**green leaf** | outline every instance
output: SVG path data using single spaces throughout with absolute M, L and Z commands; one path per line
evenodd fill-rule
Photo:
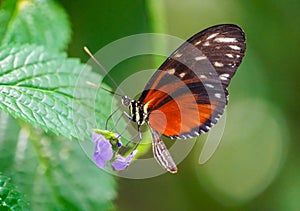
M 28 204 L 23 198 L 23 194 L 18 191 L 11 182 L 9 177 L 2 175 L 0 172 L 0 210 L 28 210 Z
M 94 163 L 89 160 L 83 152 L 78 143 L 67 141 L 52 134 L 45 134 L 40 130 L 28 126 L 28 124 L 23 124 L 22 128 L 17 127 L 18 122 L 5 113 L 0 111 L 1 132 L 0 130 L 0 156 L 1 170 L 7 175 L 11 175 L 14 182 L 18 187 L 19 190 L 26 194 L 24 199 L 30 203 L 30 210 L 110 210 L 113 206 L 112 202 L 116 196 L 116 182 L 113 176 L 97 168 Z
M 82 140 L 90 137 L 93 128 L 98 128 L 98 124 L 103 125 L 111 105 L 109 102 L 110 96 L 106 93 L 102 95 L 97 95 L 98 89 L 87 85 L 85 81 L 91 81 L 95 83 L 99 83 L 100 79 L 99 75 L 91 72 L 89 67 L 82 64 L 76 59 L 69 59 L 63 54 L 51 53 L 46 51 L 45 48 L 29 45 L 0 48 L 0 65 L 1 69 L 0 76 L 0 108 L 13 116 L 24 120 L 47 131 L 49 130 L 57 134 L 61 134 L 69 138 L 74 137 Z M 94 106 L 98 106 L 95 110 Z
M 9 0 L 4 2 L 0 11 L 0 41 L 1 45 L 12 43 L 23 43 L 21 44 L 29 43 L 48 46 L 46 47 L 58 50 L 65 49 L 70 39 L 71 30 L 68 18 L 64 10 L 57 4 L 53 1 L 49 0 L 34 0 L 28 1 L 26 0 L 14 1 Z

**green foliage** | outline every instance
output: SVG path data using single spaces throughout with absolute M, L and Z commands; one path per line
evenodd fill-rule
M 0 171 L 11 176 L 18 189 L 24 193 L 24 197 L 32 210 L 93 210 L 98 209 L 105 210 L 113 208 L 112 201 L 116 196 L 116 183 L 113 177 L 100 170 L 88 159 L 78 144 L 55 135 L 62 135 L 67 138 L 74 138 L 81 141 L 89 142 L 92 129 L 103 123 L 105 119 L 104 115 L 110 111 L 109 102 L 111 96 L 102 94 L 96 89 L 86 84 L 86 80 L 97 83 L 101 80 L 100 76 L 92 72 L 90 67 L 80 63 L 79 59 L 68 58 L 65 53 L 57 53 L 66 48 L 70 38 L 71 30 L 67 16 L 63 9 L 53 1 L 23 0 L 16 1 L 9 0 L 0 4 L 0 108 Z M 13 186 L 5 186 L 4 191 L 9 191 L 10 197 L 1 197 L 4 202 L 16 210 L 24 209 L 27 204 L 23 203 L 22 195 L 15 193 Z M 1 181 L 6 179 L 0 178 L 0 184 L 8 184 Z M 4 194 L 9 192 L 0 192 Z
M 71 31 L 69 22 L 66 14 L 61 7 L 60 7 L 53 1 L 48 1 L 44 0 L 40 1 L 36 0 L 29 1 L 23 0 L 18 1 L 12 0 L 5 1 L 0 12 L 0 41 L 1 45 L 12 43 L 29 43 L 47 46 L 49 48 L 61 50 L 66 47 L 70 39 L 70 33 Z
M 28 204 L 23 198 L 23 194 L 18 191 L 11 182 L 9 177 L 2 175 L 0 172 L 0 209 L 3 210 L 28 210 Z
M 84 69 L 84 65 L 80 64 L 77 59 L 69 59 L 63 54 L 52 53 L 43 47 L 39 47 L 31 45 L 15 45 L 13 46 L 7 46 L 0 48 L 0 63 L 1 67 L 0 78 L 0 96 L 1 100 L 0 104 L 0 108 L 15 117 L 21 118 L 35 126 L 39 126 L 45 130 L 50 130 L 57 134 L 61 134 L 68 137 L 84 138 L 79 136 L 87 131 L 92 128 L 86 118 L 87 114 L 93 112 L 93 108 L 87 104 L 93 101 L 91 93 L 96 94 L 94 87 L 88 86 L 83 82 L 93 80 L 100 77 L 95 74 L 90 72 L 88 68 Z M 80 114 L 72 109 L 81 109 Z M 99 112 L 94 115 L 101 116 Z M 72 94 L 77 94 L 76 99 Z M 81 90 L 79 91 L 75 93 L 76 90 Z
M 33 128 L 23 124 L 21 128 L 15 126 L 11 128 L 11 125 L 16 125 L 16 121 L 3 112 L 0 114 L 2 125 L 1 137 L 6 137 L 0 140 L 1 145 L 0 156 L 0 163 L 6 163 L 1 167 L 6 170 L 7 174 L 12 174 L 14 182 L 25 195 L 26 200 L 30 202 L 30 208 L 33 210 L 63 210 L 67 208 L 73 210 L 94 210 L 98 208 L 105 210 L 113 206 L 111 202 L 116 196 L 115 188 L 117 184 L 112 176 L 96 168 L 94 164 L 87 158 L 78 144 L 59 138 L 52 134 L 44 134 L 41 130 Z M 15 154 L 9 153 L 6 149 L 11 149 Z

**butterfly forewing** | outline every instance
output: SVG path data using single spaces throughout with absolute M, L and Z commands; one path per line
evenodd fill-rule
M 172 138 L 187 138 L 198 135 L 207 131 L 215 124 L 223 113 L 226 105 L 228 92 L 227 87 L 241 62 L 246 49 L 244 33 L 238 26 L 229 24 L 214 26 L 198 33 L 189 39 L 176 50 L 171 55 L 160 67 L 148 82 L 139 100 L 143 104 L 145 105 L 149 113 L 149 124 L 153 129 L 166 136 Z
M 187 42 L 192 44 L 198 48 L 208 59 L 217 71 L 218 75 L 222 75 L 221 78 L 221 82 L 227 86 L 232 78 L 241 62 L 243 57 L 245 53 L 246 46 L 244 33 L 238 26 L 230 24 L 225 24 L 211 27 L 197 34 L 190 38 Z M 226 77 L 228 80 L 223 80 L 222 76 Z M 222 74 L 229 74 L 225 75 Z

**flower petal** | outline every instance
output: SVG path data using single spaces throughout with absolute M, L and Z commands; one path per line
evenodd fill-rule
M 99 168 L 105 168 L 106 164 L 106 162 L 112 159 L 113 155 L 112 145 L 111 144 L 109 140 L 105 139 L 105 138 L 102 134 L 94 133 L 92 134 L 92 138 L 96 145 L 94 151 L 93 161 L 94 161 Z
M 131 162 L 134 156 L 137 152 L 137 150 L 135 150 L 132 152 L 125 158 L 123 156 L 119 155 L 117 155 L 117 157 L 115 161 L 113 162 L 112 163 L 113 168 L 117 171 L 123 170 L 127 168 L 127 167 Z

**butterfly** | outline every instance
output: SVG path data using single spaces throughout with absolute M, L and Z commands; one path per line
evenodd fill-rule
M 163 141 L 161 135 L 171 139 L 186 139 L 198 136 L 210 130 L 212 126 L 216 124 L 223 113 L 228 101 L 228 92 L 227 88 L 230 83 L 231 79 L 235 74 L 244 57 L 246 48 L 245 35 L 243 31 L 239 26 L 231 24 L 223 24 L 210 27 L 196 34 L 190 38 L 173 52 L 151 77 L 138 100 L 132 99 L 126 96 L 122 96 L 122 104 L 128 106 L 130 113 L 126 115 L 131 121 L 136 123 L 140 134 L 140 127 L 145 124 L 149 126 L 152 138 L 153 154 L 158 163 L 169 172 L 173 173 L 177 173 L 177 167 L 173 159 Z

